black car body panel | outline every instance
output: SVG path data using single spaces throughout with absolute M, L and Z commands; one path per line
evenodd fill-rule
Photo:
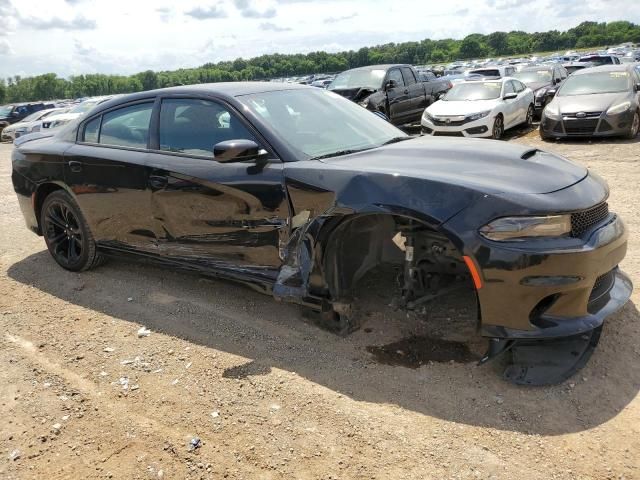
M 25 136 L 13 151 L 13 182 L 28 228 L 41 234 L 39 210 L 48 192 L 63 188 L 79 205 L 101 250 L 141 255 L 165 264 L 240 281 L 282 300 L 300 303 L 324 311 L 331 308 L 343 313 L 355 277 L 345 277 L 337 267 L 358 269 L 347 262 L 368 253 L 366 249 L 337 261 L 344 228 L 360 220 L 374 231 L 380 218 L 390 225 L 422 225 L 464 256 L 469 269 L 477 269 L 477 295 L 480 313 L 478 332 L 496 339 L 540 339 L 578 334 L 601 325 L 606 316 L 621 307 L 630 295 L 630 281 L 616 268 L 626 252 L 627 232 L 619 217 L 603 208 L 609 193 L 605 182 L 582 167 L 554 155 L 526 147 L 498 142 L 424 137 L 322 160 L 298 160 L 289 146 L 238 101 L 239 96 L 267 90 L 314 89 L 310 87 L 244 83 L 173 88 L 118 98 L 99 106 L 90 116 L 52 136 Z M 157 105 L 166 97 L 215 98 L 237 114 L 265 148 L 264 160 L 230 163 L 158 150 Z M 143 100 L 155 102 L 146 148 L 111 147 L 83 142 L 76 132 L 106 112 Z M 479 229 L 498 217 L 566 214 L 582 222 L 580 229 L 565 237 L 517 242 L 492 241 L 479 234 Z M 470 274 L 459 256 L 458 273 Z M 390 252 L 402 262 L 402 252 Z M 598 207 L 599 217 L 587 214 Z

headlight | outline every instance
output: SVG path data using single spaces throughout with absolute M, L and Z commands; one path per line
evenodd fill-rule
M 38 123 L 37 125 L 33 126 L 31 130 L 31 132 L 39 132 L 41 127 Z
M 568 235 L 571 231 L 571 219 L 570 215 L 553 215 L 551 216 L 519 217 L 506 217 L 497 219 L 482 227 L 479 231 L 482 236 L 491 240 L 500 241 L 514 241 L 523 240 L 533 237 L 560 237 Z
M 425 110 L 423 114 L 423 118 L 425 118 L 432 122 L 435 120 L 433 116 L 431 115 Z
M 491 113 L 491 109 L 487 111 L 481 112 L 467 116 L 467 120 L 470 121 L 474 121 L 483 118 L 487 116 Z
M 561 115 L 559 110 L 557 104 L 551 103 L 550 104 L 546 106 L 543 112 L 544 115 L 548 118 L 555 120 L 559 120 L 561 119 Z
M 627 111 L 631 108 L 631 101 L 627 101 L 613 106 L 608 109 L 606 113 L 608 115 L 614 115 L 623 113 Z

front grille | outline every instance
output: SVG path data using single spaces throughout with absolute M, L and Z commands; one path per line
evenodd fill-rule
M 458 137 L 462 137 L 464 136 L 462 132 L 436 132 L 435 131 L 434 136 L 445 136 Z
M 597 127 L 598 123 L 598 119 L 588 119 L 564 120 L 564 126 L 566 134 L 581 135 L 592 135 L 595 131 Z
M 602 112 L 579 112 L 583 115 L 578 116 L 578 113 L 569 113 L 563 114 L 564 119 L 565 118 L 570 118 L 589 119 L 598 118 L 601 116 Z
M 447 122 L 446 120 L 442 120 L 443 116 L 439 118 L 434 118 L 432 119 L 432 123 L 437 126 L 460 126 L 465 124 L 466 123 L 466 119 L 460 120 L 450 120 Z
M 608 216 L 609 212 L 608 204 L 605 202 L 586 210 L 571 214 L 571 225 L 572 229 L 571 234 L 574 237 L 579 237 L 593 226 L 601 222 Z

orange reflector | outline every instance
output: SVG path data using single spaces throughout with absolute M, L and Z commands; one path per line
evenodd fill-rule
M 34 191 L 31 196 L 31 199 L 32 207 L 34 210 L 35 212 L 36 204 L 36 194 Z
M 476 289 L 478 290 L 482 288 L 482 282 L 480 274 L 473 260 L 468 256 L 462 256 L 470 272 Z

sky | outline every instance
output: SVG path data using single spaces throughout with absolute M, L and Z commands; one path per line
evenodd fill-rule
M 544 31 L 553 29 L 566 30 L 586 20 L 606 21 L 625 20 L 640 23 L 640 8 L 629 8 L 635 0 L 454 0 L 438 1 L 414 0 L 179 0 L 0 0 L 0 78 L 17 75 L 28 76 L 51 72 L 63 77 L 85 73 L 130 74 L 146 70 L 170 70 L 200 66 L 205 63 L 252 57 L 269 53 L 304 53 L 321 50 L 335 52 L 386 43 L 425 39 L 461 38 L 471 33 L 489 33 L 496 30 Z

